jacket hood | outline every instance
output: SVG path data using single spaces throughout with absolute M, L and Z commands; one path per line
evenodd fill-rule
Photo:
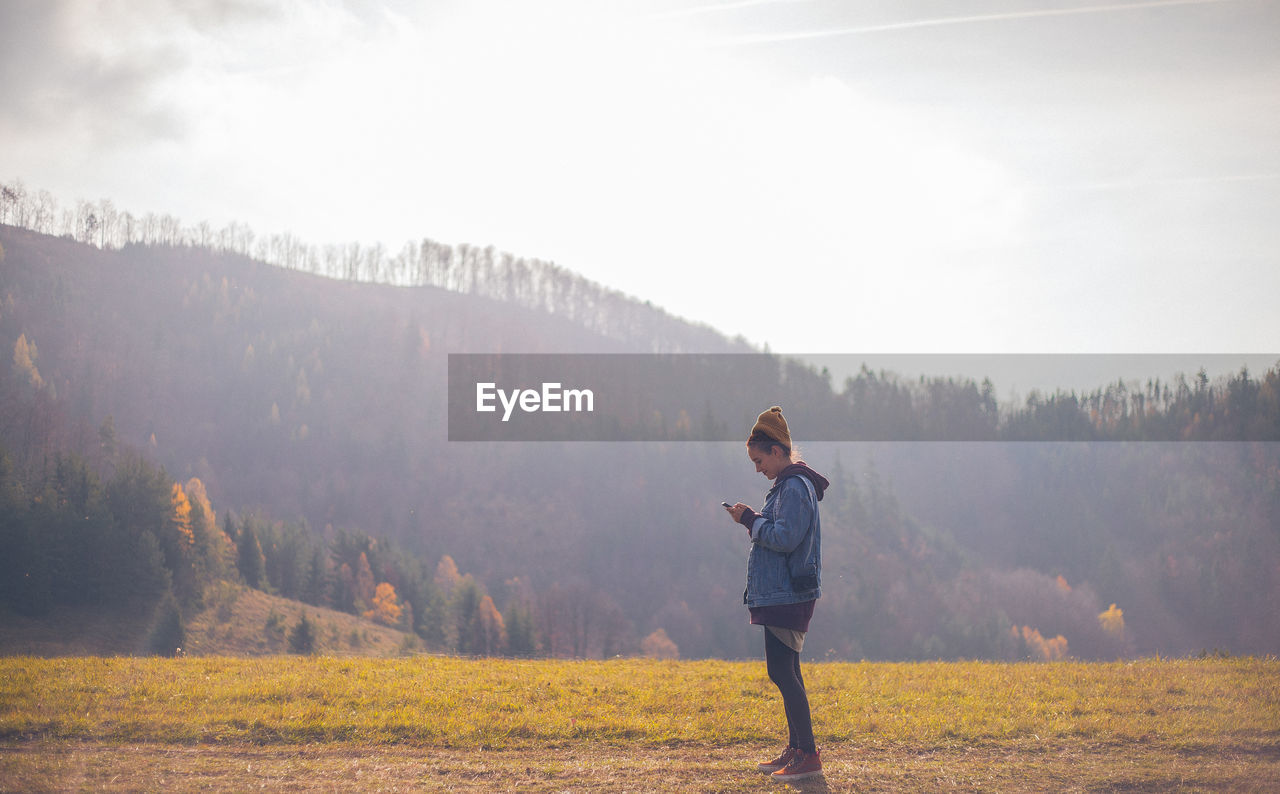
M 775 486 L 785 479 L 792 476 L 803 475 L 808 478 L 814 487 L 817 500 L 821 502 L 825 490 L 830 484 L 828 480 L 808 466 L 805 462 L 801 461 L 788 465 L 780 472 L 775 480 Z

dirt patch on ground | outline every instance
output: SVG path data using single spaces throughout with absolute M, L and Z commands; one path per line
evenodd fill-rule
M 589 744 L 483 751 L 394 745 L 370 747 L 336 744 L 290 746 L 110 744 L 35 740 L 0 744 L 0 792 L 164 790 L 168 792 L 261 789 L 292 792 L 350 790 L 373 791 L 772 791 L 787 790 L 754 770 L 754 763 L 778 748 L 757 746 L 664 748 Z M 824 747 L 825 777 L 791 787 L 803 791 L 1065 791 L 1272 790 L 1280 776 L 1280 745 L 1222 748 L 1216 753 L 1184 753 L 1177 748 L 1146 745 L 1018 745 L 938 748 L 841 745 Z

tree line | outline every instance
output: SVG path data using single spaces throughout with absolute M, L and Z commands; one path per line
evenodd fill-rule
M 1048 394 L 1034 390 L 1021 405 L 999 406 L 992 381 L 935 377 L 909 381 L 885 372 L 874 373 L 864 367 L 856 377 L 847 379 L 842 392 L 852 426 L 866 428 L 869 441 L 879 437 L 897 440 L 1103 441 L 1280 441 L 1280 361 L 1257 378 L 1245 367 L 1212 382 L 1203 368 L 1189 378 L 1180 372 L 1168 380 L 1152 379 L 1144 383 L 1117 381 L 1084 393 L 1058 390 Z
M 1058 389 L 1052 392 L 1032 391 L 1022 403 L 1001 404 L 996 397 L 996 385 L 989 379 L 930 376 L 908 379 L 890 371 L 862 368 L 837 388 L 826 373 L 796 360 L 770 356 L 768 366 L 761 365 L 753 383 L 778 383 L 778 392 L 804 413 L 808 425 L 826 428 L 831 440 L 899 441 L 1280 441 L 1280 361 L 1257 377 L 1247 367 L 1212 380 L 1203 368 L 1191 376 L 1179 372 L 1167 380 L 1151 379 L 1143 383 L 1121 379 L 1086 392 Z M 690 406 L 696 405 L 696 395 L 685 398 Z
M 554 584 L 538 593 L 519 577 L 503 583 L 501 611 L 483 582 L 462 572 L 447 553 L 434 563 L 357 529 L 337 529 L 327 541 L 301 521 L 283 522 L 224 511 L 219 522 L 199 478 L 178 482 L 134 452 L 125 452 L 105 483 L 77 454 L 58 454 L 38 480 L 25 484 L 0 446 L 0 603 L 20 614 L 40 617 L 55 607 L 101 604 L 156 610 L 155 625 L 166 639 L 152 650 L 170 654 L 181 647 L 182 618 L 204 608 L 209 590 L 225 580 L 309 604 L 332 608 L 419 636 L 430 650 L 477 655 L 609 656 L 639 648 L 620 607 L 582 583 Z
M 78 200 L 70 207 L 62 207 L 50 191 L 29 189 L 19 180 L 0 185 L 0 223 L 72 240 L 104 250 L 120 250 L 130 246 L 198 248 L 221 253 L 231 253 L 290 269 L 342 280 L 408 286 L 429 286 L 501 301 L 560 316 L 606 338 L 621 340 L 650 339 L 653 352 L 718 349 L 748 351 L 745 340 L 729 341 L 707 325 L 680 321 L 686 328 L 678 339 L 665 331 L 674 318 L 664 310 L 593 281 L 552 262 L 500 252 L 493 246 L 451 245 L 424 238 L 407 242 L 397 251 L 390 251 L 381 243 L 312 244 L 290 233 L 260 235 L 238 221 L 216 228 L 204 221 L 191 225 L 169 214 L 148 213 L 140 216 L 117 208 L 112 200 Z

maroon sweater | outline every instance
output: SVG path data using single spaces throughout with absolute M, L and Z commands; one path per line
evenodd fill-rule
M 812 617 L 817 599 L 806 602 L 749 608 L 751 624 L 771 626 L 804 632 L 808 631 L 810 621 Z

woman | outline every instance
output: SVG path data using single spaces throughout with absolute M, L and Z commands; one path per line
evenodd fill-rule
M 814 741 L 809 705 L 798 659 L 820 589 L 821 569 L 819 503 L 829 482 L 797 458 L 781 408 L 775 406 L 760 414 L 747 442 L 747 453 L 758 471 L 773 482 L 760 514 L 741 502 L 726 508 L 734 520 L 746 527 L 752 542 L 744 601 L 750 612 L 750 623 L 764 626 L 767 672 L 782 694 L 789 733 L 789 744 L 776 759 L 758 765 L 779 780 L 800 780 L 821 774 L 821 758 Z

